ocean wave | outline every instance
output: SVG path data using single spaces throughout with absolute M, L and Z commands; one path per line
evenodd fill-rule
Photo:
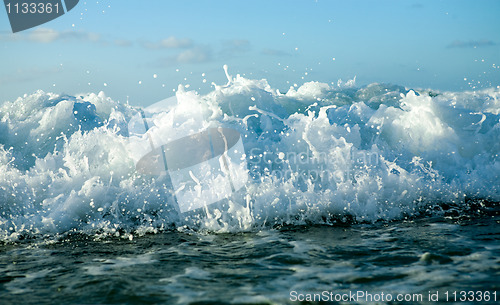
M 462 206 L 470 198 L 500 203 L 500 88 L 492 88 L 469 92 L 447 92 L 411 89 L 396 85 L 374 84 L 359 88 L 354 86 L 354 80 L 334 86 L 318 82 L 309 82 L 282 93 L 263 80 L 247 79 L 238 75 L 223 86 L 217 86 L 204 96 L 180 86 L 175 97 L 142 110 L 113 100 L 102 92 L 70 96 L 39 91 L 0 106 L 0 241 L 15 241 L 25 237 L 48 236 L 77 232 L 130 237 L 132 232 L 153 232 L 185 228 L 218 232 L 239 231 L 285 224 L 320 224 L 346 220 L 366 222 L 387 221 L 414 216 L 439 204 Z M 179 213 L 175 187 L 163 176 L 148 175 L 137 171 L 134 144 L 131 140 L 130 122 L 140 111 L 146 111 L 158 135 L 174 136 L 178 132 L 224 127 L 238 131 L 242 138 L 245 152 L 246 170 L 232 180 L 245 186 L 231 193 L 228 198 L 202 209 Z

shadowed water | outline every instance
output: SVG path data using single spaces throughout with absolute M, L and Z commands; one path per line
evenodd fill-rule
M 446 291 L 498 291 L 500 271 L 500 222 L 498 208 L 480 216 L 470 217 L 434 217 L 389 223 L 324 226 L 293 226 L 246 233 L 224 234 L 204 234 L 193 232 L 167 232 L 128 239 L 105 238 L 101 240 L 82 234 L 71 234 L 56 241 L 31 241 L 0 246 L 0 298 L 3 304 L 36 304 L 45 303 L 80 304 L 293 304 L 290 293 L 309 294 L 328 292 L 341 293 L 364 291 L 375 294 L 423 294 L 422 302 L 378 302 L 384 304 L 437 304 L 427 301 L 429 292 L 439 291 L 442 303 Z

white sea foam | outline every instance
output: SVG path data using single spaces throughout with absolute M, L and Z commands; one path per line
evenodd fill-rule
M 176 98 L 152 107 L 157 134 L 173 139 L 172 125 L 185 131 L 214 127 L 225 127 L 237 130 L 243 137 L 249 173 L 241 176 L 246 186 L 230 198 L 201 212 L 178 214 L 173 190 L 164 178 L 141 175 L 136 171 L 127 125 L 138 109 L 113 101 L 103 93 L 68 96 L 39 91 L 0 106 L 0 240 L 16 240 L 22 236 L 53 235 L 72 231 L 111 234 L 128 238 L 130 232 L 155 232 L 160 229 L 183 228 L 223 231 L 247 230 L 253 227 L 287 223 L 324 223 L 333 218 L 346 216 L 361 221 L 391 220 L 414 214 L 427 206 L 437 203 L 462 204 L 466 197 L 500 201 L 500 89 L 488 89 L 472 92 L 438 92 L 427 90 L 410 90 L 399 86 L 376 84 L 356 89 L 351 82 L 338 88 L 313 81 L 283 94 L 264 81 L 228 76 L 230 80 L 226 86 L 215 86 L 213 91 L 205 95 L 179 89 Z M 182 100 L 195 101 L 196 107 L 190 104 Z M 201 122 L 192 117 L 203 117 Z

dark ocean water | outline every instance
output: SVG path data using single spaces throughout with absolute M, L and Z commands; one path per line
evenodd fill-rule
M 257 230 L 245 233 L 223 234 L 204 234 L 197 232 L 166 232 L 141 236 L 132 239 L 108 238 L 101 239 L 79 233 L 49 240 L 30 240 L 0 246 L 0 304 L 315 304 L 320 302 L 298 302 L 319 293 L 325 303 L 338 304 L 370 303 L 369 293 L 375 300 L 383 295 L 385 301 L 373 302 L 379 304 L 474 304 L 469 301 L 461 302 L 459 293 L 453 299 L 453 292 L 473 291 L 476 297 L 490 295 L 490 301 L 483 304 L 498 304 L 500 289 L 500 218 L 497 205 L 491 205 L 487 212 L 472 216 L 436 216 L 404 221 L 330 226 L 295 226 Z M 354 301 L 335 302 L 335 295 L 359 294 L 366 295 Z M 429 294 L 439 293 L 439 302 L 429 301 Z M 399 294 L 408 301 L 396 301 Z M 388 293 L 393 300 L 388 302 Z

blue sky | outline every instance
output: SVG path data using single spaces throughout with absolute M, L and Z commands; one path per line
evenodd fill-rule
M 238 73 L 250 78 L 267 79 L 272 87 L 285 91 L 292 85 L 312 81 L 336 83 L 339 78 L 346 80 L 355 77 L 359 86 L 375 82 L 386 82 L 412 87 L 445 90 L 469 90 L 500 85 L 500 0 L 464 1 L 459 0 L 405 1 L 264 0 L 241 1 L 163 0 L 135 1 L 125 0 L 81 1 L 66 15 L 30 30 L 12 35 L 5 10 L 0 9 L 0 103 L 40 89 L 49 92 L 73 94 L 103 91 L 113 99 L 124 101 L 129 98 L 131 104 L 147 105 L 172 95 L 179 84 L 190 85 L 189 89 L 205 93 L 211 89 L 211 83 L 223 84 L 226 80 L 222 67 L 226 63 L 232 76 Z

